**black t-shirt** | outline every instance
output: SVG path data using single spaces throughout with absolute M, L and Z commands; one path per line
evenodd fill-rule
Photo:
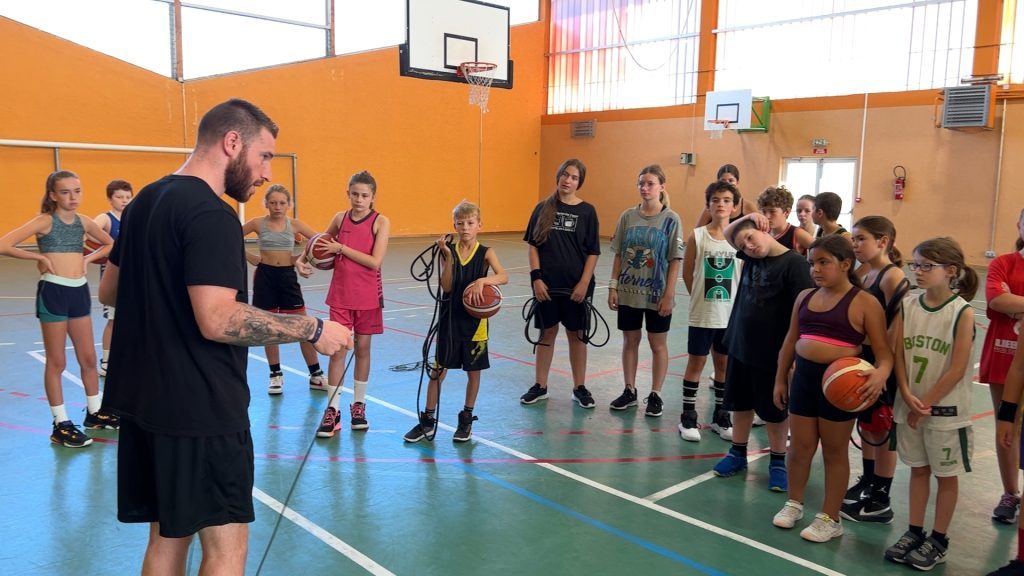
M 187 290 L 188 286 L 219 286 L 235 290 L 237 302 L 246 302 L 246 267 L 241 226 L 235 213 L 201 178 L 170 175 L 145 187 L 124 212 L 120 233 L 109 259 L 119 267 L 117 301 L 118 318 L 113 333 L 104 404 L 120 412 L 144 429 L 157 433 L 188 436 L 224 435 L 248 429 L 247 347 L 218 343 L 202 337 Z
M 463 303 L 462 296 L 467 286 L 476 280 L 486 276 L 489 266 L 485 259 L 488 248 L 480 243 L 469 260 L 463 265 L 458 255 L 457 242 L 448 243 L 454 259 L 451 293 L 445 293 L 446 299 L 441 302 L 438 324 L 438 340 L 449 338 L 454 341 L 470 341 L 476 336 L 483 322 L 483 338 L 487 338 L 487 320 L 475 318 L 467 313 Z
M 544 282 L 549 289 L 572 290 L 582 277 L 587 257 L 600 254 L 599 223 L 594 206 L 584 201 L 572 206 L 558 200 L 556 216 L 546 242 L 538 246 L 533 237 L 539 214 L 545 202 L 538 203 L 530 218 L 524 240 L 537 248 Z M 592 295 L 595 283 L 592 276 L 587 295 Z
M 778 355 L 789 328 L 794 303 L 801 290 L 813 287 L 806 259 L 791 250 L 777 256 L 760 259 L 749 257 L 741 250 L 735 255 L 744 262 L 741 279 L 730 317 L 725 338 L 729 354 L 746 364 L 766 370 L 776 370 Z

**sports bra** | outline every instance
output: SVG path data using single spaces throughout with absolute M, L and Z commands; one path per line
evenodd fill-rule
M 274 232 L 267 227 L 267 220 L 265 217 L 261 222 L 258 237 L 258 246 L 261 251 L 293 251 L 295 240 L 289 217 L 285 219 L 286 224 L 284 230 L 280 232 Z
M 862 290 L 854 285 L 830 310 L 822 312 L 813 311 L 809 307 L 809 301 L 821 288 L 816 288 L 804 298 L 800 305 L 798 312 L 798 324 L 800 332 L 800 338 L 818 341 L 834 345 L 853 348 L 861 345 L 865 339 L 865 335 L 853 328 L 849 320 L 849 308 L 853 298 Z
M 85 231 L 80 216 L 76 214 L 73 223 L 69 224 L 65 223 L 53 212 L 51 232 L 37 236 L 37 246 L 41 253 L 82 253 L 83 249 Z

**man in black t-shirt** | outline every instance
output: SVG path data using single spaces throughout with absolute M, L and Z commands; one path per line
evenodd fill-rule
M 273 314 L 245 305 L 247 289 L 243 241 L 237 214 L 220 198 L 224 194 L 243 203 L 270 177 L 277 127 L 260 109 L 243 100 L 230 100 L 211 109 L 200 121 L 196 149 L 179 171 L 145 187 L 123 215 L 120 234 L 100 286 L 100 301 L 119 308 L 119 318 L 113 333 L 105 402 L 123 417 L 118 449 L 118 518 L 123 522 L 150 522 L 151 526 L 144 567 L 159 574 L 181 571 L 193 534 L 201 532 L 204 569 L 219 574 L 243 574 L 247 547 L 248 522 L 252 522 L 253 450 L 248 417 L 249 392 L 246 379 L 247 346 L 308 340 L 324 355 L 351 346 L 351 333 L 343 326 L 311 317 Z

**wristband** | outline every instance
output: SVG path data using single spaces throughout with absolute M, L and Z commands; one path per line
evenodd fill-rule
M 619 281 L 616 279 L 610 279 L 608 283 L 608 288 L 610 289 L 617 290 L 619 285 Z
M 319 340 L 321 336 L 323 331 L 324 323 L 322 319 L 317 316 L 315 319 L 317 323 L 314 335 L 307 341 L 311 344 L 315 344 Z
M 543 279 L 543 275 L 541 269 L 532 269 L 530 273 L 531 282 Z
M 1011 423 L 1015 422 L 1016 416 L 1019 408 L 1018 404 L 1003 400 L 1000 403 L 997 414 L 997 420 Z

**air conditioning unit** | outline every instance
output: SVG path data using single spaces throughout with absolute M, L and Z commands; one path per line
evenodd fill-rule
M 942 127 L 956 130 L 993 129 L 995 116 L 995 101 L 992 84 L 949 87 L 944 89 L 944 101 L 942 119 Z
M 586 120 L 588 121 L 571 122 L 571 138 L 591 138 L 595 137 L 596 120 Z

